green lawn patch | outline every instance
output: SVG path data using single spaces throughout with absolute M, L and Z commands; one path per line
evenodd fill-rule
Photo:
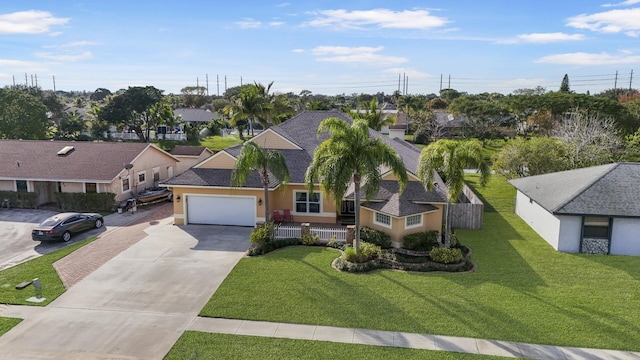
M 97 239 L 93 237 L 86 240 L 70 245 L 58 250 L 4 270 L 0 271 L 0 304 L 9 304 L 43 306 L 46 305 L 62 294 L 65 289 L 57 273 L 53 267 L 53 263 L 71 253 L 81 247 Z M 14 286 L 27 280 L 28 282 L 35 278 L 39 278 L 42 285 L 42 296 L 47 299 L 41 303 L 35 303 L 24 301 L 35 294 L 33 286 L 29 286 L 22 290 L 16 290 Z
M 205 138 L 200 141 L 200 145 L 204 146 L 214 151 L 218 151 L 223 149 L 243 143 L 243 141 L 239 139 L 238 135 L 234 134 L 235 135 L 223 136 L 212 136 Z
M 20 322 L 21 322 L 21 319 L 9 318 L 4 318 L 0 317 L 0 336 L 1 336 L 15 326 Z
M 339 254 L 336 250 L 314 247 L 290 247 L 262 256 L 242 259 L 226 279 L 200 314 L 206 316 L 310 324 L 471 337 L 557 345 L 640 351 L 640 258 L 634 257 L 570 254 L 555 251 L 513 213 L 515 191 L 501 178 L 494 176 L 486 188 L 476 188 L 487 205 L 482 230 L 456 232 L 462 243 L 473 249 L 472 261 L 478 266 L 474 273 L 422 273 L 379 270 L 365 274 L 340 273 L 329 266 Z M 472 187 L 476 184 L 477 176 L 469 176 Z
M 494 357 L 479 355 L 387 347 L 302 340 L 216 334 L 189 331 L 184 333 L 165 358 L 165 360 L 202 359 L 272 359 L 276 360 L 287 359 L 383 359 L 391 360 L 422 359 L 459 359 L 463 360 L 472 359 L 503 359 L 499 357 Z

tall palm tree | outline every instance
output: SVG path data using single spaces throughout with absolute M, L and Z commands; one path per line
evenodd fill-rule
M 424 148 L 421 153 L 417 170 L 417 174 L 424 186 L 429 190 L 433 190 L 436 171 L 442 176 L 448 190 L 447 199 L 447 204 L 445 212 L 445 247 L 449 248 L 451 244 L 451 225 L 450 220 L 451 204 L 457 201 L 463 192 L 464 180 L 464 168 L 476 168 L 480 173 L 480 181 L 481 185 L 485 185 L 489 176 L 489 169 L 482 153 L 482 147 L 479 141 L 475 140 L 469 141 L 457 141 L 444 139 L 433 143 Z
M 270 125 L 269 120 L 271 116 L 271 102 L 272 96 L 269 92 L 274 82 L 270 82 L 266 87 L 258 82 L 251 85 L 243 87 L 237 97 L 239 104 L 251 123 L 251 135 L 254 136 L 254 126 L 256 121 L 260 122 L 265 128 Z
M 377 131 L 381 130 L 383 126 L 387 125 L 386 126 L 395 124 L 395 119 L 387 114 L 385 115 L 383 111 L 385 107 L 384 105 L 378 110 L 378 102 L 377 98 L 373 98 L 368 105 L 368 107 L 361 113 L 360 108 L 356 111 L 350 112 L 350 116 L 353 118 L 363 119 L 367 121 L 369 127 Z
M 268 194 L 270 179 L 270 172 L 281 184 L 285 184 L 289 181 L 290 177 L 286 162 L 281 152 L 274 149 L 268 149 L 262 148 L 256 143 L 250 141 L 245 142 L 237 159 L 235 167 L 232 173 L 231 182 L 232 186 L 238 187 L 243 185 L 246 181 L 247 176 L 254 171 L 258 171 L 261 179 L 264 191 L 265 218 L 268 223 L 271 216 L 269 208 L 269 198 Z
M 403 162 L 393 148 L 378 138 L 370 138 L 369 133 L 369 127 L 365 120 L 357 119 L 350 125 L 341 119 L 337 118 L 327 118 L 321 122 L 318 128 L 318 135 L 326 131 L 330 135 L 329 139 L 322 142 L 315 151 L 313 159 L 305 174 L 305 182 L 309 191 L 313 190 L 314 183 L 319 182 L 322 190 L 334 195 L 337 207 L 343 199 L 351 181 L 354 185 L 355 203 L 355 250 L 360 251 L 360 208 L 361 190 L 364 190 L 365 198 L 370 199 L 378 192 L 382 176 L 380 168 L 384 166 L 389 167 L 400 183 L 401 191 L 407 184 L 407 174 Z

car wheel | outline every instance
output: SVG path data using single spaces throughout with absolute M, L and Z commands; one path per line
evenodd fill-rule
M 103 220 L 101 219 L 97 219 L 94 224 L 95 228 L 101 228 L 103 225 Z
M 71 233 L 69 231 L 65 231 L 67 232 L 64 232 L 62 236 L 62 240 L 65 242 L 68 242 L 71 238 Z

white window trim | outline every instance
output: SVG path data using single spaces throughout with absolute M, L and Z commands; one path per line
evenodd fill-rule
M 143 170 L 136 173 L 136 183 L 138 184 L 142 184 L 146 183 L 147 178 L 146 173 L 147 172 Z M 144 180 L 142 181 L 139 180 L 140 176 L 141 175 L 145 176 L 144 177 Z
M 126 193 L 131 192 L 131 182 L 128 175 L 123 177 L 122 177 L 120 182 L 121 188 L 122 193 Z M 128 180 L 129 189 L 125 190 L 124 187 L 124 180 Z
M 420 227 L 424 226 L 423 225 L 423 214 L 413 214 L 415 215 L 410 215 L 405 218 L 405 229 L 410 229 Z M 420 220 L 419 223 L 412 225 L 408 225 L 407 223 L 409 219 L 410 218 L 414 217 L 418 216 L 419 216 Z
M 293 203 L 291 211 L 292 215 L 302 215 L 319 216 L 323 214 L 323 196 L 321 191 L 317 191 L 315 190 L 311 192 L 319 194 L 319 212 L 298 212 L 296 204 L 297 203 L 296 198 L 297 198 L 296 193 L 304 193 L 308 194 L 310 192 L 306 191 L 294 190 L 293 195 Z M 309 199 L 307 196 L 307 210 L 309 210 Z
M 373 213 L 373 223 L 380 226 L 391 229 L 392 227 L 393 220 L 391 216 L 390 215 L 375 211 Z M 388 217 L 389 219 L 389 224 L 384 223 L 380 222 L 377 221 L 377 214 L 380 214 Z

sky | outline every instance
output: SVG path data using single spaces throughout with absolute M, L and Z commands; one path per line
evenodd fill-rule
M 0 3 L 0 86 L 36 83 L 45 89 L 92 91 L 101 87 L 114 91 L 132 86 L 155 86 L 167 93 L 178 93 L 186 86 L 206 86 L 210 95 L 222 95 L 226 87 L 256 82 L 266 84 L 273 82 L 272 91 L 278 93 L 309 91 L 315 94 L 392 93 L 425 94 L 438 93 L 441 88 L 451 88 L 472 94 L 486 92 L 511 93 L 517 89 L 541 86 L 550 91 L 558 90 L 565 74 L 569 76 L 571 91 L 596 93 L 610 88 L 640 88 L 640 0 L 569 0 L 345 1 L 162 1 L 131 1 L 5 0 Z

